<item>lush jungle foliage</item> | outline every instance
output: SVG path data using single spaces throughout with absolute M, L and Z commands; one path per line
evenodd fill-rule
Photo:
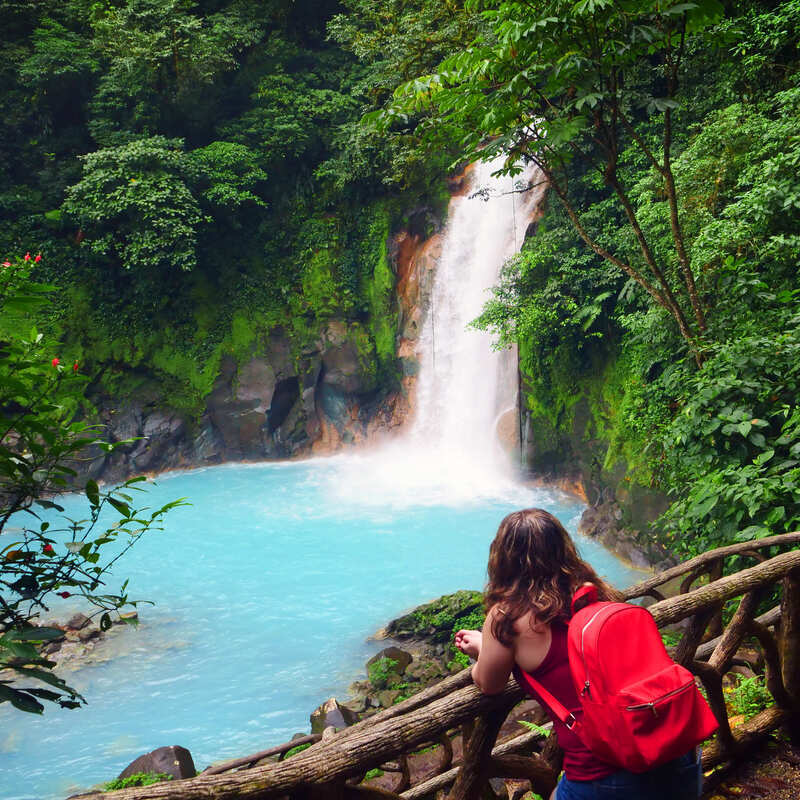
M 276 326 L 284 327 L 299 351 L 318 335 L 321 325 L 332 316 L 359 322 L 367 334 L 362 349 L 379 377 L 390 378 L 394 350 L 385 299 L 385 239 L 404 213 L 424 203 L 443 203 L 443 157 L 429 158 L 410 147 L 410 138 L 362 133 L 356 126 L 363 113 L 388 95 L 402 78 L 375 48 L 367 65 L 331 38 L 350 39 L 356 34 L 336 19 L 343 9 L 338 2 L 227 0 L 84 0 L 21 2 L 0 0 L 4 39 L 0 107 L 5 129 L 0 145 L 0 254 L 42 252 L 38 278 L 59 284 L 58 303 L 46 323 L 53 335 L 66 341 L 89 373 L 101 375 L 97 389 L 119 392 L 134 373 L 154 375 L 172 404 L 196 410 L 212 385 L 223 353 L 244 357 Z M 437 33 L 439 48 L 418 47 L 414 68 L 431 68 L 462 29 L 458 26 Z
M 676 500 L 661 523 L 676 549 L 687 551 L 797 528 L 800 521 L 800 458 L 797 271 L 800 260 L 800 86 L 800 3 L 722 5 L 714 0 L 680 3 L 646 0 L 521 3 L 486 0 L 467 0 L 466 9 L 480 17 L 475 38 L 432 70 L 408 81 L 370 122 L 385 130 L 413 129 L 432 146 L 454 140 L 468 159 L 507 154 L 505 171 L 516 173 L 521 159 L 537 163 L 550 186 L 550 207 L 535 236 L 513 262 L 478 324 L 498 332 L 501 343 L 518 342 L 530 388 L 528 400 L 537 424 L 569 431 L 582 398 L 591 408 L 586 436 L 608 442 L 604 467 L 609 475 L 618 461 L 626 462 L 626 477 L 669 492 Z

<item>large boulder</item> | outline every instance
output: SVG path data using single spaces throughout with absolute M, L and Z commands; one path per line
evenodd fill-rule
M 274 375 L 251 364 L 244 366 L 245 386 L 238 385 L 236 365 L 232 358 L 224 358 L 221 363 L 220 372 L 213 388 L 207 399 L 208 414 L 223 441 L 227 457 L 240 458 L 262 451 L 262 431 L 267 422 L 266 413 L 274 387 Z M 267 382 L 259 388 L 257 383 L 261 379 Z
M 322 380 L 328 386 L 333 387 L 346 394 L 358 393 L 364 390 L 364 380 L 360 358 L 353 331 L 349 329 L 346 323 L 334 320 L 329 323 L 323 334 L 324 348 L 322 354 L 323 373 Z
M 166 774 L 178 779 L 195 777 L 197 773 L 191 754 L 186 748 L 179 746 L 164 746 L 139 757 L 130 764 L 119 774 L 118 778 L 122 779 L 138 773 L 153 773 Z
M 347 727 L 358 721 L 358 715 L 345 706 L 341 704 L 333 697 L 331 697 L 318 707 L 310 716 L 311 728 L 312 733 L 321 734 L 326 728 L 331 727 L 339 729 Z
M 455 593 L 443 596 L 430 603 L 419 606 L 409 613 L 389 623 L 385 632 L 389 638 L 420 640 L 437 644 L 447 644 L 452 640 L 453 632 L 461 627 L 479 628 L 477 617 L 482 617 L 483 607 L 483 595 L 476 591 L 462 590 Z

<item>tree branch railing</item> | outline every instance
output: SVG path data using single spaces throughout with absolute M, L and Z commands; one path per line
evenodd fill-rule
M 338 732 L 329 727 L 321 736 L 311 736 L 217 765 L 194 778 L 103 793 L 80 795 L 85 800 L 170 800 L 213 798 L 217 800 L 422 800 L 448 791 L 447 800 L 478 800 L 495 795 L 488 780 L 502 778 L 529 781 L 533 791 L 547 798 L 560 772 L 560 752 L 540 731 L 530 731 L 497 744 L 497 735 L 510 710 L 525 696 L 512 678 L 500 695 L 484 696 L 472 684 L 469 670 L 464 670 L 402 702 Z M 800 543 L 800 531 L 724 547 L 703 554 L 641 582 L 624 592 L 626 599 L 656 598 L 649 609 L 660 628 L 680 625 L 683 635 L 672 655 L 698 676 L 720 725 L 720 731 L 704 746 L 702 759 L 704 770 L 736 759 L 778 726 L 788 723 L 797 728 L 800 717 L 800 550 L 778 551 Z M 740 651 L 746 641 L 751 641 L 765 669 L 766 684 L 773 701 L 769 707 L 739 725 L 731 726 L 723 688 L 730 672 L 749 662 Z M 441 757 L 429 772 L 412 780 L 408 758 L 425 745 L 442 747 Z M 388 764 L 400 777 L 392 791 L 362 782 L 367 771 Z M 462 759 L 453 767 L 452 739 L 462 738 Z M 758 563 L 720 577 L 733 558 L 736 568 L 753 559 Z M 312 745 L 288 758 L 284 756 L 302 741 Z

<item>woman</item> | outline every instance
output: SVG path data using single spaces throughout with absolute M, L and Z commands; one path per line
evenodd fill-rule
M 509 514 L 502 521 L 490 548 L 486 597 L 487 616 L 482 631 L 461 630 L 456 633 L 455 644 L 461 651 L 477 660 L 472 669 L 473 682 L 484 694 L 495 694 L 503 690 L 512 671 L 522 670 L 531 674 L 573 713 L 580 712 L 580 703 L 570 675 L 567 652 L 567 627 L 572 597 L 576 590 L 587 583 L 597 587 L 598 599 L 618 601 L 622 596 L 597 576 L 593 568 L 581 559 L 568 533 L 555 517 L 542 509 L 526 509 Z M 550 714 L 564 757 L 564 773 L 550 800 L 695 800 L 699 797 L 702 778 L 698 757 L 695 751 L 643 774 L 634 774 L 601 761 L 585 747 L 576 733 L 570 730 L 554 715 Z M 521 679 L 520 683 L 535 697 L 533 690 Z

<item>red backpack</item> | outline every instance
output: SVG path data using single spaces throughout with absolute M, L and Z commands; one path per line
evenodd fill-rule
M 520 674 L 566 726 L 577 733 L 582 741 L 599 759 L 635 773 L 641 773 L 680 756 L 710 736 L 718 727 L 717 721 L 697 687 L 692 674 L 669 657 L 652 615 L 642 607 L 627 603 L 598 601 L 596 586 L 579 589 L 572 601 L 573 609 L 578 601 L 588 597 L 590 603 L 574 613 L 568 625 L 568 650 L 570 670 L 583 712 L 577 718 L 537 681 L 525 672 Z

